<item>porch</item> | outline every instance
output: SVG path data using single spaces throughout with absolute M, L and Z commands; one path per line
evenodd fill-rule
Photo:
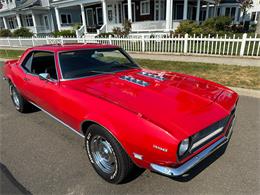
M 43 34 L 50 34 L 53 30 L 54 28 L 52 20 L 52 17 L 49 10 L 45 10 L 41 9 L 39 10 L 31 9 L 27 9 L 25 10 L 21 10 L 14 12 L 8 12 L 8 14 L 1 14 L 2 27 L 6 29 L 10 29 L 11 32 L 23 27 L 28 29 L 33 33 L 36 35 Z
M 114 27 L 122 27 L 122 24 L 126 19 L 132 21 L 132 32 L 165 32 L 174 31 L 182 20 L 188 20 L 186 19 L 197 21 L 198 23 L 216 15 L 217 14 L 216 7 L 213 0 L 206 0 L 204 1 L 198 0 L 123 0 L 84 0 L 80 1 L 62 1 L 54 3 L 57 26 L 59 31 L 62 30 L 73 29 L 76 25 L 80 25 L 81 27 L 78 31 L 78 35 L 81 36 L 88 33 L 111 32 Z

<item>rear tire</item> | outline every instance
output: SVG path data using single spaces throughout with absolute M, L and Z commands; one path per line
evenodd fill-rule
M 136 166 L 122 147 L 114 137 L 104 128 L 94 124 L 89 127 L 85 137 L 85 144 L 87 153 L 90 161 L 92 165 L 95 170 L 102 178 L 108 182 L 112 183 L 117 184 L 121 183 L 128 179 L 132 172 L 136 167 Z
M 12 83 L 10 83 L 9 86 L 9 90 L 11 99 L 17 111 L 22 112 L 20 113 L 25 113 L 29 110 L 30 106 L 30 103 L 24 99 Z

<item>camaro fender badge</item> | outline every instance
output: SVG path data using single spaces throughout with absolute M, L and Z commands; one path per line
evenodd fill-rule
M 164 152 L 168 152 L 168 149 L 166 148 L 161 147 L 154 144 L 153 147 L 154 148 L 158 150 L 160 150 Z

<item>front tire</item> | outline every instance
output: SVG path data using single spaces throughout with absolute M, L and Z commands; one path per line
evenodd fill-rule
M 105 180 L 111 183 L 118 184 L 123 182 L 128 179 L 132 172 L 136 167 L 130 158 L 115 138 L 105 129 L 97 125 L 91 125 L 88 129 L 87 133 L 85 137 L 85 144 L 87 153 L 90 161 L 96 172 Z
M 9 85 L 9 90 L 11 99 L 17 111 L 22 112 L 20 113 L 24 113 L 28 111 L 29 107 L 30 104 L 23 98 L 15 87 L 11 82 Z

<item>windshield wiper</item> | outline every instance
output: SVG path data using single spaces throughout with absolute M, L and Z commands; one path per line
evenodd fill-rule
M 135 64 L 130 65 L 126 64 L 117 64 L 115 65 L 114 65 L 110 68 L 117 67 L 121 67 L 134 68 L 138 68 L 140 67 Z M 133 65 L 134 65 L 134 66 L 133 67 Z
M 89 73 L 104 74 L 111 74 L 112 75 L 116 73 L 112 72 L 108 72 L 102 71 L 88 70 L 89 71 L 85 71 L 82 73 L 78 74 L 74 74 L 73 77 L 90 76 L 91 75 L 85 75 Z
M 111 75 L 115 74 L 115 72 L 111 72 L 101 71 L 90 70 L 85 73 L 92 73 L 105 74 L 113 74 Z

